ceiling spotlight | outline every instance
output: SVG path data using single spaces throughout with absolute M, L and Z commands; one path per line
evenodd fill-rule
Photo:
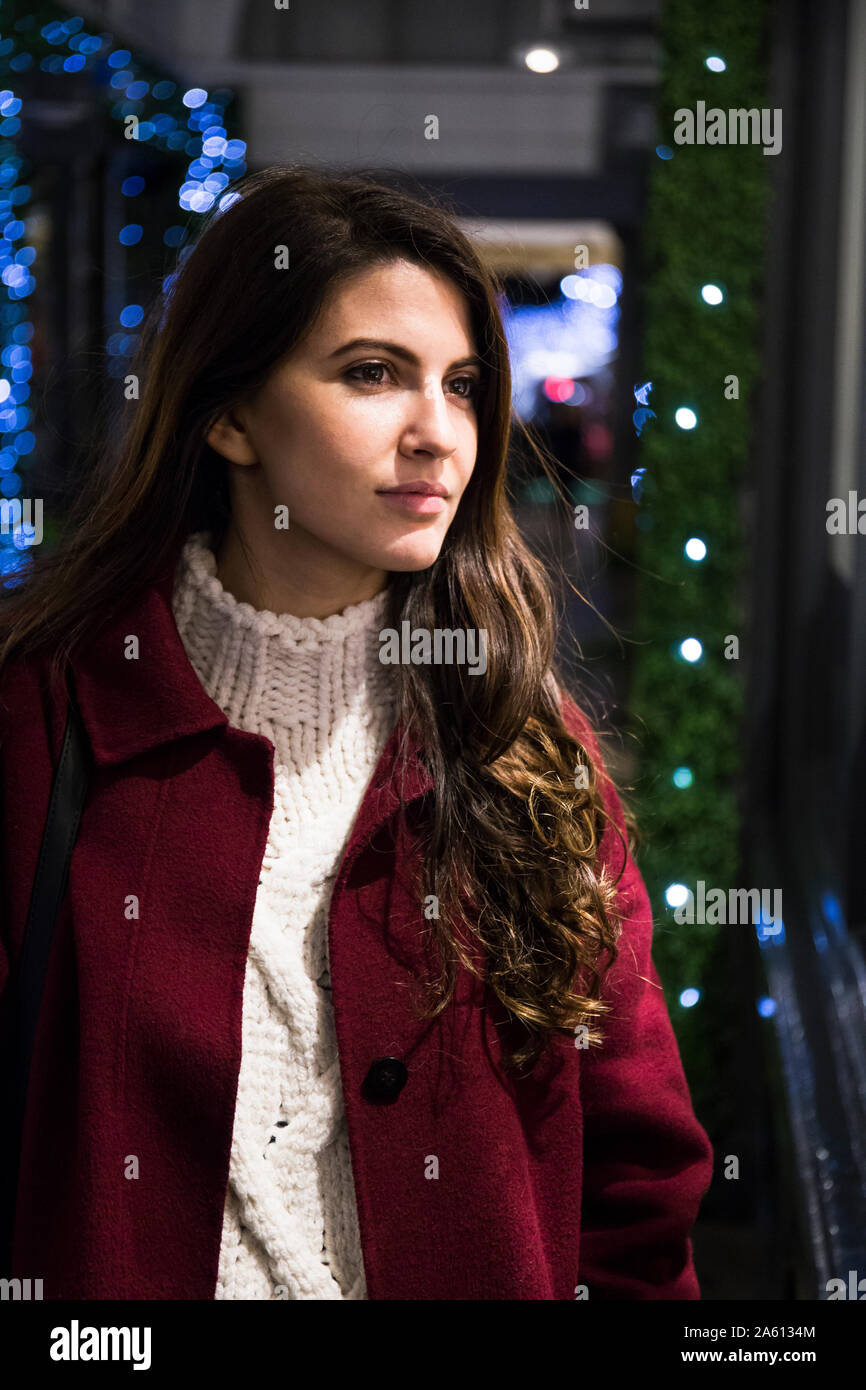
M 551 49 L 540 47 L 529 50 L 524 57 L 525 64 L 531 71 L 539 73 L 548 73 L 556 70 L 560 64 L 559 56 Z

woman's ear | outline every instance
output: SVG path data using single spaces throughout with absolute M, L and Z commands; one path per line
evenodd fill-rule
M 230 410 L 223 413 L 214 423 L 205 435 L 206 442 L 218 453 L 231 462 L 242 465 L 256 464 L 258 460 L 239 410 Z

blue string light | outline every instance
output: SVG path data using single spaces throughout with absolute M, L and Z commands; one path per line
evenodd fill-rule
M 31 411 L 28 405 L 32 367 L 29 344 L 34 332 L 32 322 L 28 319 L 26 302 L 37 284 L 31 268 L 36 257 L 36 249 L 22 241 L 26 228 L 19 214 L 30 197 L 30 187 L 20 181 L 24 164 L 14 140 L 21 127 L 19 114 L 23 104 L 10 87 L 0 91 L 0 274 L 6 299 L 0 308 L 0 435 L 0 495 L 4 526 L 0 534 L 0 571 L 13 573 L 21 564 L 21 546 L 29 541 L 32 527 L 27 527 L 17 500 L 22 488 L 22 477 L 17 471 L 18 462 L 32 452 L 36 440 L 30 428 Z
M 0 42 L 0 57 L 6 58 L 11 73 L 30 70 L 38 60 L 27 46 L 37 34 L 58 52 L 42 56 L 37 67 L 47 73 L 80 73 L 86 69 L 107 94 L 118 94 L 109 115 L 122 122 L 135 115 L 138 141 L 151 143 L 167 151 L 185 151 L 190 161 L 178 194 L 178 204 L 185 212 L 204 214 L 217 204 L 221 212 L 239 197 L 228 185 L 246 173 L 246 142 L 229 137 L 223 118 L 234 93 L 224 88 L 210 94 L 203 88 L 188 88 L 179 99 L 187 113 L 184 123 L 170 112 L 158 110 L 156 105 L 176 97 L 179 84 L 166 78 L 150 84 L 130 49 L 115 47 L 111 32 L 88 33 L 80 16 L 50 21 L 38 28 L 34 14 L 19 18 Z M 26 303 L 37 285 L 33 269 L 37 249 L 22 242 L 26 226 L 20 215 L 31 195 L 16 137 L 20 137 L 22 101 L 10 87 L 0 91 L 0 275 L 6 301 L 0 300 L 0 503 L 19 496 L 23 481 L 17 467 L 35 448 L 29 401 L 32 366 L 29 345 L 35 330 Z M 21 520 L 8 529 L 0 528 L 0 573 L 20 573 L 26 565 L 34 531 Z M 133 332 L 114 332 L 106 342 L 109 375 L 123 376 L 126 358 L 134 352 L 138 336 Z M 163 231 L 163 244 L 178 249 L 181 262 L 190 230 L 174 224 Z M 145 236 L 142 224 L 131 220 L 119 231 L 119 242 L 125 246 L 137 245 Z M 118 316 L 122 329 L 134 329 L 144 317 L 142 305 L 128 304 Z M 124 179 L 120 191 L 124 197 L 136 198 L 146 187 L 145 178 L 135 174 Z M 173 274 L 163 280 L 163 291 L 170 293 Z M 14 510 L 5 505 L 3 520 Z

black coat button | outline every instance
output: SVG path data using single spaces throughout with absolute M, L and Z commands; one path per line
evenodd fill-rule
M 389 1057 L 376 1060 L 371 1065 L 362 1087 L 362 1094 L 365 1099 L 374 1103 L 393 1103 L 398 1097 L 406 1083 L 408 1076 L 408 1071 L 404 1063 L 397 1058 Z

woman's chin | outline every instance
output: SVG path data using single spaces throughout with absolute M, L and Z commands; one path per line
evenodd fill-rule
M 421 547 L 416 545 L 408 545 L 387 552 L 382 558 L 380 567 L 392 572 L 412 572 L 419 571 L 429 568 L 438 557 L 441 548 L 438 544 Z

